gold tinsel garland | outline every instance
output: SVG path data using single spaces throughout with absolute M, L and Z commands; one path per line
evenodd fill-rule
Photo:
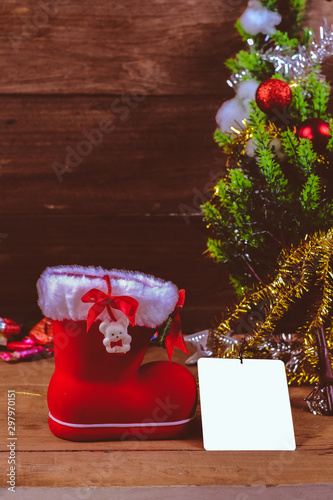
M 227 156 L 225 166 L 227 168 L 235 168 L 238 164 L 238 159 L 239 155 L 246 155 L 246 146 L 253 137 L 254 130 L 252 126 L 250 126 L 246 119 L 243 119 L 241 123 L 236 126 L 231 127 L 231 131 L 229 135 L 232 139 L 229 143 L 221 145 L 223 151 Z M 268 120 L 264 129 L 269 133 L 270 140 L 276 139 L 280 142 L 282 139 L 281 130 L 272 122 Z M 320 165 L 329 168 L 330 166 L 329 159 L 325 155 L 318 153 L 316 160 L 316 166 Z M 293 86 L 300 85 L 294 81 Z M 294 128 L 294 132 L 296 133 L 296 128 Z
M 318 329 L 324 328 L 327 346 L 331 356 L 331 366 L 333 357 L 333 229 L 325 233 L 320 233 L 305 238 L 297 248 L 293 248 L 288 252 L 284 251 L 280 258 L 278 274 L 269 285 L 262 285 L 244 298 L 210 334 L 207 345 L 215 357 L 273 357 L 288 355 L 287 372 L 289 382 L 299 384 L 307 382 L 312 383 L 319 381 L 317 334 Z M 230 335 L 239 339 L 238 343 L 227 349 L 223 338 Z

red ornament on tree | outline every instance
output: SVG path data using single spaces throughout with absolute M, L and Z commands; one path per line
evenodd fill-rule
M 327 146 L 329 140 L 330 134 L 330 127 L 328 123 L 322 119 L 318 118 L 309 118 L 303 122 L 297 134 L 301 138 L 306 138 L 311 140 L 313 145 L 313 149 L 318 153 L 322 152 Z
M 290 105 L 292 98 L 292 93 L 290 88 L 288 84 L 282 80 L 274 79 L 268 79 L 261 83 L 258 88 L 256 92 L 256 102 L 260 110 L 266 113 L 266 114 L 271 113 L 275 110 L 281 110 L 286 107 Z

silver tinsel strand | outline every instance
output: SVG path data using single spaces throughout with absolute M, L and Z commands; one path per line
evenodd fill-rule
M 319 31 L 320 37 L 319 43 L 316 43 L 313 33 L 311 32 L 311 39 L 308 46 L 299 46 L 299 52 L 291 55 L 290 50 L 279 46 L 276 46 L 263 54 L 263 59 L 273 64 L 276 72 L 287 78 L 296 79 L 301 79 L 303 78 L 313 71 L 313 67 L 321 64 L 325 58 L 333 55 L 333 24 L 329 28 L 325 19 Z
M 320 65 L 326 57 L 333 55 L 333 25 L 329 26 L 324 18 L 323 23 L 319 30 L 319 43 L 316 42 L 313 32 L 310 32 L 311 38 L 307 46 L 299 45 L 297 53 L 285 47 L 276 46 L 272 48 L 262 52 L 262 59 L 273 64 L 276 73 L 281 74 L 284 78 L 297 80 L 306 77 L 309 73 L 313 72 L 314 66 Z M 253 78 L 249 72 L 245 70 L 231 75 L 227 82 L 230 87 L 236 87 L 245 77 L 251 79 Z M 250 37 L 247 41 L 249 46 L 253 46 L 253 41 Z M 269 41 L 269 36 L 267 36 L 265 41 Z

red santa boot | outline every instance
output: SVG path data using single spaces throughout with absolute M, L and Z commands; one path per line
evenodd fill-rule
M 44 315 L 53 320 L 55 352 L 55 371 L 51 379 L 48 392 L 49 424 L 51 431 L 57 436 L 67 439 L 81 441 L 120 439 L 162 439 L 178 437 L 191 426 L 197 401 L 196 383 L 191 373 L 181 365 L 168 361 L 141 364 L 152 337 L 158 328 L 165 336 L 165 342 L 170 358 L 174 346 L 185 348 L 181 332 L 179 312 L 184 300 L 184 295 L 174 284 L 141 273 L 115 270 L 109 271 L 100 268 L 73 266 L 61 266 L 46 269 L 38 281 L 39 304 Z

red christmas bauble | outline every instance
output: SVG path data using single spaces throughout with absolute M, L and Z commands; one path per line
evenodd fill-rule
M 313 145 L 313 149 L 318 153 L 322 152 L 326 147 L 328 143 L 330 135 L 330 127 L 328 123 L 322 119 L 318 118 L 309 118 L 303 122 L 297 134 L 301 138 L 307 138 L 311 140 Z
M 260 110 L 266 113 L 271 113 L 275 110 L 281 110 L 286 107 L 290 105 L 292 98 L 292 94 L 291 89 L 287 83 L 281 80 L 275 79 L 268 79 L 261 83 L 258 88 L 256 92 L 256 102 Z

